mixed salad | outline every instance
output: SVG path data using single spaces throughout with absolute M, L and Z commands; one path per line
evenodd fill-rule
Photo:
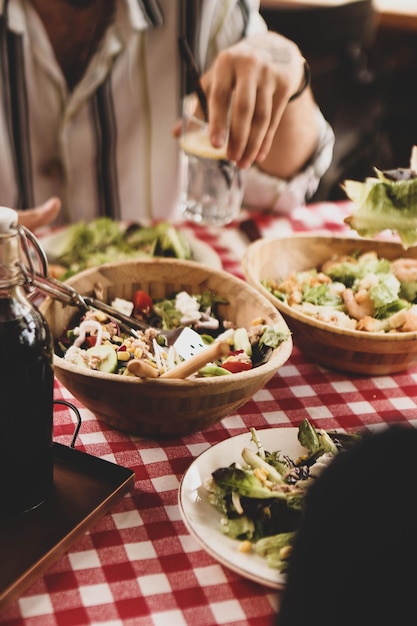
M 228 375 L 248 370 L 267 361 L 273 350 L 288 338 L 289 332 L 284 322 L 267 326 L 262 319 L 254 320 L 250 328 L 237 327 L 230 321 L 221 319 L 218 313 L 218 305 L 227 301 L 209 291 L 194 295 L 182 290 L 168 298 L 153 300 L 145 291 L 139 290 L 133 294 L 132 301 L 117 298 L 110 304 L 124 314 L 152 326 L 138 333 L 137 337 L 124 333 L 115 319 L 109 317 L 104 313 L 92 308 L 75 320 L 74 324 L 63 333 L 56 343 L 55 351 L 57 355 L 80 367 L 128 376 L 134 375 L 128 370 L 129 361 L 139 359 L 153 368 L 152 374 L 161 375 L 182 362 L 183 358 L 174 344 L 170 346 L 166 336 L 160 331 L 185 327 L 191 328 L 200 334 L 203 343 L 208 345 L 216 341 L 228 342 L 230 353 L 203 367 L 194 375 L 198 377 Z
M 114 262 L 142 256 L 152 256 L 170 257 L 188 260 L 192 258 L 192 253 L 190 245 L 186 237 L 177 229 L 167 222 L 161 222 L 154 226 L 145 226 L 135 223 L 127 225 L 107 217 L 100 217 L 88 223 L 83 221 L 78 222 L 68 227 L 64 241 L 60 244 L 58 253 L 51 259 L 54 276 L 64 280 L 85 269 L 98 266 L 108 262 Z
M 243 552 L 253 552 L 265 558 L 269 567 L 282 571 L 286 570 L 291 552 L 291 547 L 303 514 L 304 498 L 307 490 L 333 458 L 337 454 L 355 444 L 362 436 L 358 433 L 348 433 L 325 431 L 317 428 L 306 419 L 299 425 L 298 440 L 307 451 L 299 459 L 292 459 L 281 451 L 266 452 L 254 428 L 250 429 L 255 450 L 245 447 L 242 451 L 242 463 L 234 462 L 228 466 L 218 468 L 208 477 L 205 487 L 208 494 L 208 501 L 221 512 L 222 516 L 219 530 L 231 538 L 239 541 L 239 549 Z
M 349 329 L 373 332 L 404 332 L 417 330 L 417 259 L 409 258 L 399 258 L 391 260 L 381 257 L 374 251 L 363 253 L 359 249 L 349 255 L 332 257 L 320 267 L 298 272 L 294 272 L 284 279 L 265 278 L 262 283 L 275 297 L 304 314 L 333 325 Z

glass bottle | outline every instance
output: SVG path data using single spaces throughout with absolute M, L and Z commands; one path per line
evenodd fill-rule
M 18 218 L 16 211 L 0 206 L 0 516 L 7 516 L 25 512 L 37 507 L 45 501 L 53 488 L 53 389 L 54 385 L 53 362 L 53 340 L 48 326 L 42 315 L 28 299 L 24 288 L 25 278 L 22 266 L 20 233 L 17 226 Z

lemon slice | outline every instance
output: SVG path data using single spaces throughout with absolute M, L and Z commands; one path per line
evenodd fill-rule
M 215 148 L 210 141 L 206 131 L 202 129 L 203 130 L 192 131 L 184 135 L 180 140 L 180 145 L 184 152 L 204 158 L 215 159 L 227 159 L 226 150 L 226 144 L 220 148 Z

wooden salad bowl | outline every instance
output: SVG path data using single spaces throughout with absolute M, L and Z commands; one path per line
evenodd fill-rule
M 417 363 L 417 332 L 372 332 L 344 329 L 316 319 L 302 313 L 277 298 L 260 282 L 265 279 L 285 279 L 290 273 L 318 267 L 325 261 L 336 255 L 349 254 L 356 251 L 376 251 L 378 256 L 392 260 L 401 257 L 417 259 L 417 246 L 405 250 L 401 244 L 392 241 L 325 235 L 321 236 L 307 233 L 259 240 L 249 245 L 243 260 L 243 269 L 246 279 L 281 312 L 293 335 L 294 344 L 312 361 L 330 369 L 365 375 L 386 375 L 406 370 Z
M 79 401 L 100 419 L 116 429 L 147 437 L 166 437 L 181 436 L 204 430 L 237 410 L 271 379 L 290 356 L 293 344 L 290 333 L 288 339 L 275 349 L 267 362 L 250 370 L 228 376 L 204 378 L 173 379 L 163 378 L 144 379 L 100 372 L 76 366 L 55 355 L 54 365 L 56 377 Z M 281 323 L 288 329 L 279 311 L 257 290 L 246 282 L 226 272 L 192 261 L 158 258 L 145 258 L 140 260 L 124 261 L 86 270 L 70 278 L 67 283 L 84 295 L 92 295 L 94 286 L 98 281 L 104 289 L 103 300 L 109 303 L 116 297 L 130 300 L 135 290 L 144 290 L 155 299 L 167 297 L 180 290 L 195 294 L 208 290 L 226 298 L 228 303 L 219 307 L 221 318 L 249 328 L 254 320 L 262 318 L 265 324 Z M 69 326 L 77 310 L 64 305 L 48 297 L 40 307 L 56 339 Z

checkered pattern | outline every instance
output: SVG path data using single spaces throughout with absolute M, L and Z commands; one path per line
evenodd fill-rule
M 180 479 L 194 458 L 214 443 L 245 431 L 251 426 L 258 428 L 297 426 L 303 418 L 310 418 L 318 427 L 354 429 L 374 424 L 404 421 L 417 423 L 417 368 L 394 376 L 368 377 L 349 376 L 324 370 L 308 361 L 294 348 L 292 356 L 272 380 L 236 413 L 202 433 L 162 442 L 141 439 L 117 432 L 99 421 L 56 382 L 55 397 L 72 401 L 81 410 L 82 424 L 76 447 L 88 453 L 133 469 L 136 477 L 135 489 L 121 500 L 59 559 L 14 603 L 0 615 L 0 623 L 9 626 L 73 626 L 91 624 L 104 624 L 114 626 L 207 626 L 211 625 L 272 626 L 279 604 L 279 593 L 245 579 L 222 566 L 206 553 L 187 531 L 182 521 L 177 504 L 177 495 Z M 314 205 L 295 212 L 292 218 L 258 217 L 259 228 L 266 234 L 312 229 L 338 231 L 343 229 L 343 218 L 348 212 L 347 203 Z M 240 274 L 239 252 L 234 243 L 245 244 L 237 236 L 235 225 L 222 230 L 194 228 L 195 234 L 213 246 L 219 254 L 226 269 Z M 70 444 L 74 428 L 74 416 L 65 406 L 57 405 L 55 416 L 55 440 L 66 445 Z

